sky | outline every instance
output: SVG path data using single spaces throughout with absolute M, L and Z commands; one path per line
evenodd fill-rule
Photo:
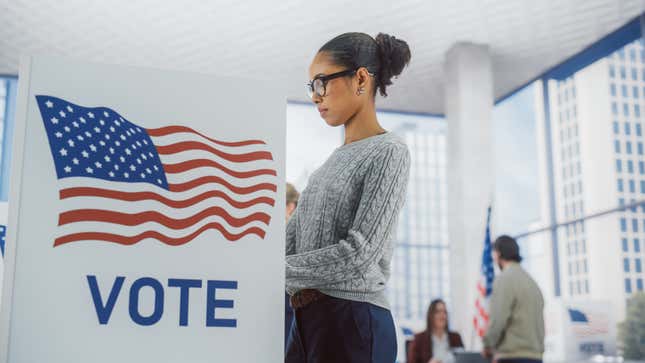
M 530 85 L 495 107 L 493 111 L 493 129 L 495 164 L 495 198 L 493 208 L 492 235 L 508 234 L 513 235 L 528 231 L 528 225 L 540 218 L 539 201 L 538 169 L 534 104 L 534 86 Z

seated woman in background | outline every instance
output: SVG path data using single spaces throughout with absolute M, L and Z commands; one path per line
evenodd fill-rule
M 452 350 L 456 348 L 463 348 L 462 340 L 459 334 L 454 332 L 449 332 L 448 321 L 448 316 L 445 302 L 440 299 L 433 300 L 429 307 L 427 317 L 427 329 L 424 331 L 415 335 L 409 347 L 407 361 L 409 363 L 454 363 L 455 359 Z

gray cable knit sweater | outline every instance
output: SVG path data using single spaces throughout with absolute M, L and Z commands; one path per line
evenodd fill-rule
M 390 132 L 346 144 L 336 149 L 322 166 L 312 174 L 286 229 L 286 289 L 290 295 L 302 289 L 312 288 L 334 297 L 370 303 L 390 309 L 384 290 L 390 274 L 390 263 L 393 252 L 393 238 L 399 212 L 404 202 L 410 167 L 409 151 L 403 141 Z

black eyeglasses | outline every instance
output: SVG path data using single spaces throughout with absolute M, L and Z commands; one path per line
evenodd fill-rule
M 323 98 L 326 94 L 326 86 L 329 81 L 336 78 L 347 76 L 355 74 L 358 70 L 358 68 L 353 70 L 347 70 L 338 72 L 328 75 L 321 75 L 317 76 L 312 80 L 305 85 L 308 97 L 312 98 L 314 94 L 315 94 Z

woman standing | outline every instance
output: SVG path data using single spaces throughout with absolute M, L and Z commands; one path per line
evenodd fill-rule
M 405 42 L 385 34 L 378 34 L 375 39 L 364 33 L 345 33 L 327 42 L 319 51 L 308 68 L 311 81 L 307 84 L 307 90 L 325 122 L 331 126 L 344 126 L 345 143 L 334 151 L 323 165 L 311 175 L 308 185 L 301 195 L 296 211 L 287 225 L 286 260 L 286 286 L 296 315 L 287 346 L 286 363 L 395 362 L 397 349 L 395 329 L 384 290 L 389 277 L 393 246 L 392 241 L 399 211 L 404 201 L 411 160 L 406 145 L 397 137 L 380 126 L 376 117 L 375 100 L 377 91 L 384 97 L 392 78 L 400 74 L 410 59 L 410 49 Z
M 431 302 L 427 315 L 427 329 L 419 334 L 416 334 L 408 350 L 407 363 L 454 363 L 455 359 L 452 351 L 457 348 L 463 348 L 462 340 L 459 334 L 454 332 L 449 332 L 448 319 L 448 314 L 444 300 L 438 299 Z

